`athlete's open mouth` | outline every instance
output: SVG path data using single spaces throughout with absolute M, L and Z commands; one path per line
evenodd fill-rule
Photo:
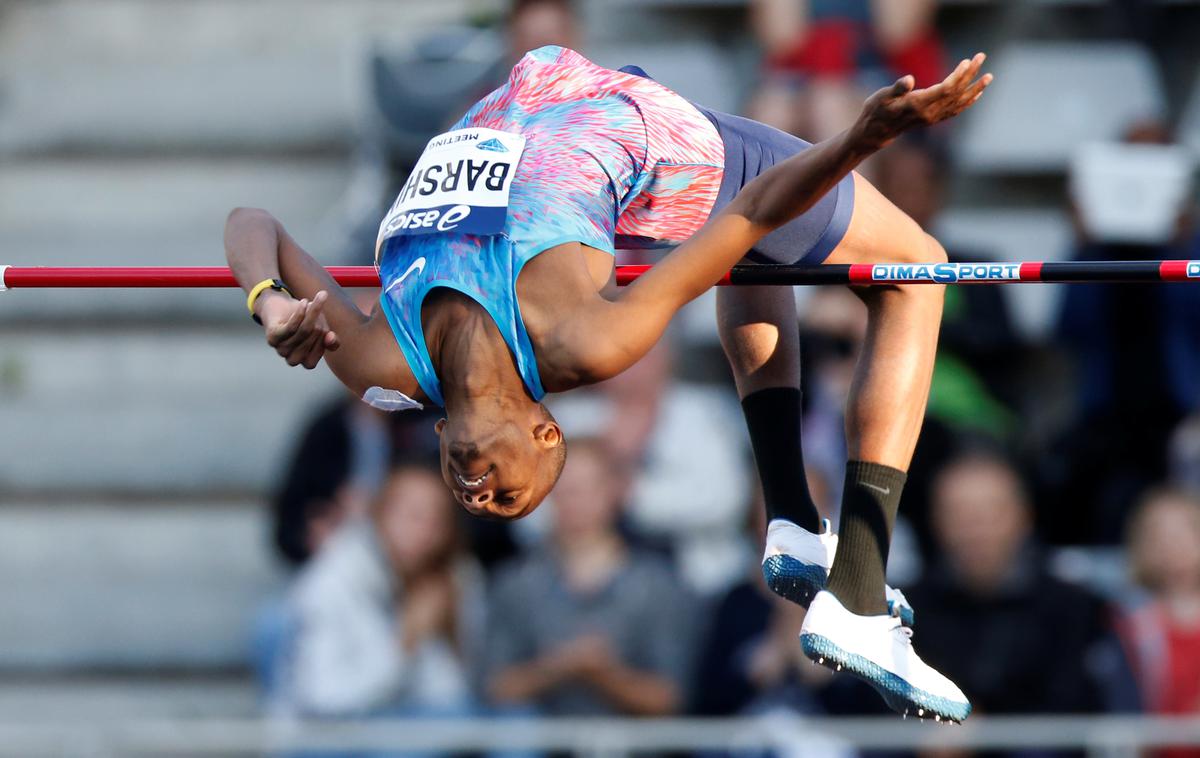
M 490 468 L 477 478 L 467 478 L 458 472 L 454 472 L 454 478 L 462 487 L 469 489 L 476 488 L 482 485 L 491 473 Z

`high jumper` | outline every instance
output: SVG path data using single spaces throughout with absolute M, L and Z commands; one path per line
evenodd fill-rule
M 503 85 L 475 105 L 448 132 L 432 139 L 380 227 L 375 258 L 384 290 L 372 314 L 363 314 L 327 272 L 266 211 L 240 208 L 230 213 L 225 232 L 227 259 L 271 345 L 290 364 L 314 368 L 323 358 L 348 389 L 389 409 L 431 402 L 447 411 L 438 424 L 443 478 L 463 507 L 481 517 L 516 519 L 535 509 L 554 485 L 568 446 L 541 398 L 612 377 L 634 364 L 656 343 L 677 311 L 716 283 L 740 260 L 760 264 L 896 264 L 945 262 L 942 247 L 853 170 L 859 163 L 909 129 L 950 119 L 976 102 L 990 82 L 982 53 L 961 62 L 943 82 L 919 91 L 908 76 L 870 96 L 851 128 L 815 146 L 761 124 L 692 104 L 632 66 L 613 72 L 570 50 L 550 45 L 524 55 Z M 808 607 L 800 642 L 810 659 L 863 677 L 899 712 L 958 722 L 970 714 L 970 703 L 954 684 L 923 663 L 911 646 L 912 610 L 883 581 L 893 521 L 925 411 L 942 308 L 942 286 L 896 284 L 854 289 L 868 307 L 869 328 L 846 409 L 848 461 L 838 536 L 822 525 L 805 481 L 800 435 L 799 350 L 791 288 L 723 288 L 718 294 L 718 328 L 744 410 L 769 513 L 764 575 L 774 592 Z M 615 248 L 678 246 L 622 291 L 614 285 Z

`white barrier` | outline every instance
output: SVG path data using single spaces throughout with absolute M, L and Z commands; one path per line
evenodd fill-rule
M 207 755 L 220 756 L 305 751 L 485 751 L 508 750 L 564 751 L 592 758 L 614 758 L 636 751 L 757 751 L 802 746 L 811 741 L 864 748 L 912 749 L 949 748 L 980 749 L 1082 749 L 1095 756 L 1133 756 L 1143 747 L 1200 746 L 1200 718 L 1121 717 L 977 717 L 960 727 L 887 718 L 761 718 L 635 720 L 628 719 L 462 720 L 402 720 L 279 722 L 259 720 L 163 720 L 69 723 L 0 723 L 0 755 L 115 756 Z

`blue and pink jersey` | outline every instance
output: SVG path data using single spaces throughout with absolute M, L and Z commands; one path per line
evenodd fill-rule
M 436 287 L 452 288 L 479 302 L 492 317 L 508 345 L 528 391 L 535 400 L 544 395 L 532 345 L 521 318 L 515 285 L 523 265 L 541 252 L 569 241 L 604 250 L 676 245 L 691 236 L 748 178 L 740 155 L 736 171 L 726 171 L 726 152 L 731 139 L 741 144 L 736 123 L 721 120 L 646 76 L 601 68 L 572 50 L 548 45 L 524 55 L 504 84 L 479 102 L 444 135 L 434 139 L 380 228 L 376 260 L 384 287 L 382 306 L 399 344 L 422 389 L 432 402 L 444 406 L 440 385 L 425 344 L 420 317 L 422 301 Z M 460 230 L 500 213 L 494 233 L 476 234 Z M 408 212 L 423 191 L 429 190 L 429 210 Z M 792 154 L 808 144 L 791 137 L 778 152 Z M 428 158 L 438 148 L 460 160 L 442 162 Z M 474 206 L 469 191 L 488 198 Z M 475 139 L 469 146 L 448 144 L 457 140 Z M 514 155 L 520 155 L 516 164 L 502 164 Z

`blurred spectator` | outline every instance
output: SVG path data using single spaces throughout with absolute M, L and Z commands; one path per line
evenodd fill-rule
M 349 522 L 299 576 L 290 599 L 295 625 L 293 638 L 282 655 L 285 672 L 275 701 L 280 711 L 304 715 L 333 716 L 462 714 L 473 708 L 471 673 L 482 631 L 484 605 L 482 573 L 462 551 L 458 509 L 436 469 L 418 465 L 402 465 L 389 476 L 368 517 Z
M 548 45 L 557 45 L 579 50 L 580 36 L 579 21 L 573 0 L 513 0 L 504 26 L 508 53 L 508 67 L 514 65 L 526 52 Z M 505 78 L 508 73 L 507 68 L 503 73 Z
M 907 594 L 918 611 L 917 644 L 929 663 L 958 683 L 982 713 L 1081 713 L 1131 707 L 1128 668 L 1108 624 L 1102 603 L 1083 589 L 1059 581 L 1048 573 L 1044 554 L 1031 535 L 1031 510 L 1020 476 L 1004 458 L 985 452 L 969 452 L 945 467 L 934 481 L 932 511 L 935 532 L 943 556 Z
M 914 74 L 919 88 L 937 82 L 944 76 L 942 47 L 933 24 L 937 0 L 753 0 L 751 8 L 752 27 L 765 53 L 763 81 L 752 100 L 748 116 L 816 142 L 828 138 L 853 122 L 866 96 L 904 74 Z
M 746 440 L 734 394 L 729 388 L 675 380 L 676 352 L 669 339 L 664 339 L 633 368 L 585 393 L 575 393 L 553 400 L 552 410 L 569 433 L 600 437 L 613 457 L 618 473 L 618 498 L 626 503 L 627 524 L 639 535 L 667 542 L 675 554 L 677 570 L 692 590 L 705 595 L 722 591 L 739 578 L 748 553 L 741 526 L 745 518 L 745 493 L 750 486 Z
M 416 455 L 436 453 L 436 436 L 431 429 L 434 420 L 428 412 L 389 414 L 374 409 L 352 396 L 343 396 L 328 406 L 308 423 L 292 456 L 280 488 L 273 502 L 275 545 L 286 561 L 296 567 L 305 563 L 333 533 L 337 526 L 348 516 L 361 515 L 382 484 L 395 447 Z
M 495 704 L 504 707 L 532 706 L 545 715 L 668 715 L 681 709 L 690 654 L 691 604 L 677 579 L 659 559 L 627 544 L 616 528 L 620 508 L 614 466 L 604 444 L 596 440 L 571 440 L 566 466 L 554 494 L 551 543 L 515 563 L 498 577 L 492 598 L 487 640 L 487 690 Z
M 1193 494 L 1200 493 L 1200 414 L 1194 413 L 1176 427 L 1168 441 L 1169 461 L 1169 481 Z
M 1066 290 L 1059 329 L 1062 346 L 1073 356 L 1078 380 L 1075 419 L 1062 435 L 1060 456 L 1049 474 L 1055 519 L 1047 524 L 1050 536 L 1057 541 L 1118 543 L 1120 539 L 1128 506 L 1143 489 L 1166 477 L 1167 437 L 1180 420 L 1200 403 L 1200 329 L 1194 316 L 1200 306 L 1200 292 L 1194 286 L 1109 284 L 1072 286 Z M 1127 145 L 1090 146 L 1072 166 L 1072 196 L 1078 240 L 1074 258 L 1085 260 L 1193 259 L 1200 256 L 1200 238 L 1192 227 L 1189 205 L 1190 161 L 1180 147 L 1165 145 L 1170 135 L 1159 125 L 1150 122 L 1131 128 Z
M 1146 594 L 1124 614 L 1120 626 L 1124 643 L 1133 663 L 1142 697 L 1148 711 L 1159 714 L 1200 716 L 1200 500 L 1179 490 L 1159 489 L 1146 494 L 1132 515 L 1127 540 L 1131 570 L 1135 581 Z M 1161 750 L 1157 755 L 1175 758 L 1198 758 L 1200 749 Z

